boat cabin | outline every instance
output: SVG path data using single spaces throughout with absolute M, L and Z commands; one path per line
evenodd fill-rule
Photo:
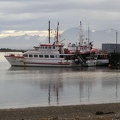
M 34 46 L 34 50 L 36 51 L 40 51 L 38 52 L 42 51 L 42 53 L 47 53 L 45 52 L 52 53 L 57 53 L 64 54 L 64 47 L 63 49 L 64 45 L 65 44 L 56 44 L 52 43 L 54 44 L 40 44 L 40 46 L 36 46 L 38 47 Z

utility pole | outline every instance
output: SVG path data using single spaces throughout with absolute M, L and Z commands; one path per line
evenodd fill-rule
M 117 45 L 118 33 L 116 29 L 110 29 L 115 31 L 115 41 L 116 39 L 115 48 L 115 52 L 119 51 L 117 49 Z

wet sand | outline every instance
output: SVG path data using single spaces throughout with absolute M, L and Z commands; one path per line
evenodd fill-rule
M 41 107 L 22 108 L 16 109 L 0 109 L 0 120 L 120 120 L 120 103 L 111 103 L 107 104 L 97 104 L 85 105 L 81 105 L 59 106 Z

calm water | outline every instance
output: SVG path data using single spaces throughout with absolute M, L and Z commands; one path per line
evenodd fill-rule
M 4 55 L 6 53 L 0 53 L 0 108 L 7 108 L 28 107 L 37 106 L 70 105 L 84 104 L 99 103 L 120 102 L 120 70 L 113 70 L 106 68 L 99 68 L 91 67 L 82 69 L 80 68 L 73 68 L 75 69 L 69 68 L 51 68 L 41 67 L 37 68 L 33 67 L 22 68 L 18 67 L 11 67 L 9 63 L 5 60 Z

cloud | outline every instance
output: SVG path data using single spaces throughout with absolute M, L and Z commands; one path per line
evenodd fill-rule
M 115 1 L 111 0 L 66 0 L 62 1 L 52 0 L 0 0 L 0 30 L 12 30 L 27 31 L 46 30 L 48 26 L 48 21 L 51 20 L 51 23 L 55 26 L 56 26 L 57 21 L 60 21 L 60 29 L 65 30 L 71 27 L 78 26 L 79 26 L 79 21 L 82 21 L 85 29 L 88 24 L 90 24 L 91 29 L 107 29 L 111 28 L 120 29 L 119 27 L 120 21 L 120 9 L 119 4 L 120 6 L 120 1 L 118 0 Z
M 37 35 L 41 37 L 47 37 L 48 35 L 48 31 L 46 30 L 40 31 L 36 30 L 32 31 L 28 30 L 29 31 L 25 31 L 11 30 L 6 30 L 4 31 L 0 31 L 1 35 L 0 33 L 0 38 L 3 38 L 11 36 L 17 36 L 26 35 L 24 34 L 32 36 Z M 51 37 L 54 37 L 56 33 L 55 33 L 54 29 L 52 32 L 51 30 Z M 60 35 L 63 31 L 59 31 Z

